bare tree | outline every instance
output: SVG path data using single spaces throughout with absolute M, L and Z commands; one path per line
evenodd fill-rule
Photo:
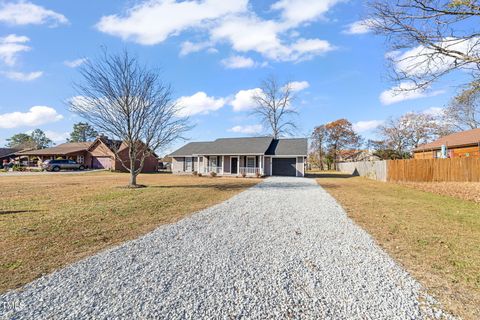
M 320 170 L 324 170 L 324 163 L 326 155 L 326 148 L 327 136 L 328 132 L 325 125 L 321 125 L 316 127 L 315 127 L 311 136 L 311 148 L 313 151 L 313 155 L 312 153 L 313 158 L 318 165 Z
M 399 156 L 403 158 L 410 158 L 410 152 L 422 144 L 430 142 L 438 137 L 440 125 L 437 118 L 430 114 L 409 112 L 395 119 L 392 118 L 378 128 L 379 135 L 383 138 L 385 149 L 392 150 Z
M 392 66 L 392 78 L 398 82 L 408 81 L 408 85 L 403 85 L 397 89 L 401 90 L 422 90 L 428 88 L 433 81 L 457 69 L 470 70 L 474 78 L 478 78 L 480 70 L 480 32 L 479 28 L 480 8 L 478 1 L 471 0 L 372 0 L 369 2 L 370 16 L 366 21 L 368 26 L 378 33 L 386 36 L 392 52 L 389 56 Z
M 293 120 L 291 116 L 298 115 L 298 111 L 294 110 L 292 105 L 295 98 L 292 83 L 288 82 L 282 85 L 278 81 L 273 75 L 263 81 L 260 90 L 252 97 L 256 104 L 253 114 L 259 117 L 262 123 L 271 130 L 271 136 L 276 139 L 286 134 L 291 134 L 298 128 Z
M 113 145 L 114 150 L 123 167 L 130 172 L 130 187 L 137 187 L 137 175 L 142 171 L 145 159 L 155 151 L 166 147 L 176 140 L 181 139 L 184 132 L 189 129 L 186 118 L 179 117 L 179 108 L 172 100 L 170 87 L 161 80 L 158 73 L 152 71 L 141 65 L 136 58 L 129 55 L 127 51 L 117 55 L 110 55 L 105 51 L 97 61 L 89 61 L 79 70 L 84 80 L 73 85 L 78 95 L 69 102 L 70 108 L 92 124 L 98 131 L 122 142 Z M 118 154 L 122 150 L 128 150 L 128 161 L 124 161 Z
M 470 84 L 470 86 L 462 91 L 457 96 L 453 98 L 449 105 L 444 112 L 444 122 L 450 125 L 454 131 L 460 131 L 480 128 L 480 82 L 478 81 Z

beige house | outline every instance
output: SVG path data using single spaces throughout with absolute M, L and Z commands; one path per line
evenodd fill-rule
M 248 175 L 253 176 L 259 175 L 266 176 L 304 176 L 308 145 L 307 139 L 274 139 L 270 137 L 253 137 L 251 138 L 224 138 L 209 142 L 195 142 L 189 143 L 172 153 L 172 172 L 176 174 L 190 174 L 194 172 L 205 174 L 213 172 L 219 175 L 230 176 Z

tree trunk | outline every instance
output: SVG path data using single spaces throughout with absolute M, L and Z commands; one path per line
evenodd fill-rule
M 135 171 L 132 171 L 130 177 L 130 183 L 129 185 L 133 187 L 135 187 L 137 184 L 136 180 L 137 178 L 137 174 L 136 176 Z

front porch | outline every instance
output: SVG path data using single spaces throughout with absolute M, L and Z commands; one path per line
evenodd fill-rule
M 213 172 L 221 176 L 266 176 L 265 163 L 269 162 L 269 158 L 262 155 L 196 155 L 191 161 L 196 160 L 196 164 L 192 163 L 192 171 L 196 171 L 203 174 L 209 174 Z M 186 168 L 189 168 L 188 160 L 186 160 Z

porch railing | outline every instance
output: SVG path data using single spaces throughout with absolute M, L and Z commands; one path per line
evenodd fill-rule
M 254 175 L 261 174 L 261 168 L 257 167 L 240 167 L 239 170 L 239 174 Z

